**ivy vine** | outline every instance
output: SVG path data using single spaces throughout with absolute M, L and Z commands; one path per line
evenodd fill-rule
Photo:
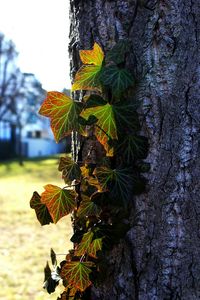
M 49 293 L 54 292 L 61 279 L 65 290 L 57 300 L 67 300 L 90 299 L 90 290 L 92 285 L 97 285 L 105 275 L 106 253 L 125 236 L 130 227 L 128 219 L 133 199 L 133 194 L 141 193 L 144 189 L 145 183 L 141 173 L 148 170 L 148 166 L 141 161 L 146 157 L 148 149 L 148 143 L 145 137 L 139 135 L 140 128 L 137 111 L 138 105 L 133 98 L 133 93 L 135 84 L 133 76 L 125 66 L 126 56 L 130 49 L 128 41 L 120 41 L 105 55 L 101 47 L 96 42 L 91 50 L 80 50 L 80 58 L 83 64 L 76 74 L 72 91 L 81 90 L 86 91 L 81 102 L 72 99 L 68 96 L 59 92 L 49 92 L 39 111 L 41 115 L 50 118 L 52 131 L 57 142 L 74 132 L 78 133 L 82 138 L 82 145 L 79 152 L 79 158 L 76 162 L 68 156 L 60 158 L 58 169 L 61 173 L 66 185 L 62 188 L 48 183 L 44 188 L 44 192 L 40 195 L 35 191 L 30 202 L 31 208 L 35 209 L 36 215 L 41 225 L 46 225 L 50 223 L 56 223 L 63 217 L 71 213 L 74 231 L 71 240 L 74 244 L 74 248 L 67 254 L 65 260 L 58 265 L 55 252 L 51 249 L 52 271 L 47 262 L 45 269 L 45 287 Z

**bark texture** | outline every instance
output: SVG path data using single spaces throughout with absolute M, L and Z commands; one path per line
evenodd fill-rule
M 109 275 L 105 283 L 99 288 L 93 289 L 93 300 L 163 300 L 174 299 L 191 300 L 200 299 L 200 150 L 200 68 L 199 64 L 200 34 L 200 0 L 162 0 L 158 1 L 132 0 L 71 0 L 70 13 L 71 17 L 70 50 L 72 79 L 80 64 L 78 50 L 90 48 L 96 40 L 107 52 L 119 39 L 130 38 L 132 45 L 132 50 L 127 59 L 127 64 L 137 78 L 136 97 L 142 101 L 141 116 L 143 131 L 149 140 L 150 146 L 149 154 L 146 160 L 151 163 L 151 170 L 146 176 L 148 180 L 147 192 L 134 199 L 135 209 L 132 214 L 132 228 L 128 233 L 125 239 L 110 255 Z

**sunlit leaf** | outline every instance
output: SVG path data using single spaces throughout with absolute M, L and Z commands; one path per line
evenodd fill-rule
M 88 232 L 84 234 L 80 243 L 78 246 L 77 250 L 75 251 L 75 255 L 77 256 L 81 256 L 86 254 L 86 252 L 87 254 L 90 248 L 90 243 L 91 245 L 92 241 L 94 234 L 92 231 L 88 231 Z
M 95 134 L 100 143 L 104 146 L 106 151 L 107 151 L 107 155 L 109 155 L 109 148 L 107 143 L 109 139 L 117 139 L 117 129 L 114 114 L 113 107 L 111 104 L 107 103 L 106 105 L 88 108 L 84 110 L 81 114 L 82 117 L 88 119 L 90 115 L 94 115 L 98 120 L 95 125 Z
M 102 48 L 95 42 L 92 50 L 80 50 L 80 56 L 81 60 L 84 64 L 89 65 L 93 64 L 99 66 L 101 66 L 104 59 L 104 54 Z
M 97 252 L 102 250 L 102 244 L 103 238 L 97 238 L 99 239 L 94 239 L 90 245 L 89 247 L 88 254 L 90 256 L 94 258 L 97 258 Z
M 72 91 L 79 90 L 97 90 L 101 91 L 100 75 L 102 67 L 101 66 L 89 65 L 83 65 L 76 74 L 74 83 L 72 86 Z
M 59 142 L 59 140 L 68 135 L 74 130 L 81 131 L 80 123 L 79 125 L 78 121 L 78 117 L 82 109 L 82 105 L 80 102 L 72 100 L 70 97 L 62 93 L 56 92 L 47 92 L 47 96 L 42 105 L 39 111 L 40 114 L 44 116 L 49 117 L 51 121 L 51 126 L 56 142 Z
M 75 162 L 69 157 L 61 157 L 59 163 L 58 170 L 61 171 L 62 171 L 62 176 L 67 184 L 71 184 L 71 183 L 74 179 L 78 180 L 79 178 L 80 180 L 81 172 L 79 165 Z
M 130 43 L 126 40 L 119 40 L 111 50 L 107 53 L 106 58 L 107 61 L 111 61 L 117 64 L 119 64 L 125 61 L 125 57 L 126 53 L 130 51 Z
M 113 65 L 105 67 L 101 75 L 101 79 L 104 85 L 108 86 L 111 88 L 113 95 L 118 96 L 119 96 L 129 87 L 134 84 L 134 80 L 132 76 L 126 69 L 122 69 L 116 66 L 116 65 Z
M 98 238 L 93 240 L 94 234 L 92 231 L 88 231 L 88 232 L 84 234 L 80 243 L 78 246 L 77 250 L 75 251 L 75 255 L 77 256 L 81 256 L 87 254 L 92 257 L 95 258 L 97 258 L 97 252 L 101 250 L 102 250 L 102 238 Z
M 85 262 L 74 261 L 70 262 L 67 262 L 62 268 L 61 273 L 61 277 L 64 279 L 66 279 L 68 283 L 76 288 L 82 292 L 88 287 L 92 284 L 92 283 L 89 278 L 89 274 L 92 272 L 91 268 L 94 264 L 91 262 Z
M 80 68 L 76 74 L 75 78 L 74 83 L 72 86 L 72 91 L 79 90 L 101 90 L 100 76 L 102 69 L 102 63 L 104 59 L 104 54 L 100 46 L 96 43 L 95 42 L 93 49 L 91 50 L 81 50 L 80 53 L 80 57 L 84 65 Z
M 96 168 L 95 173 L 103 189 L 107 189 L 106 188 L 110 191 L 110 195 L 115 197 L 117 199 L 122 200 L 126 205 L 128 200 L 130 200 L 131 195 L 133 191 L 133 181 L 132 170 L 127 168 L 121 169 L 113 169 L 115 170 L 105 167 L 100 167 Z
M 101 210 L 101 208 L 94 203 L 90 198 L 84 195 L 83 197 L 82 195 L 83 200 L 82 200 L 77 212 L 77 216 L 79 217 L 94 216 L 98 216 L 100 214 Z
M 76 203 L 75 200 L 77 195 L 75 191 L 73 190 L 62 189 L 57 186 L 49 184 L 44 187 L 45 189 L 41 196 L 41 202 L 46 205 L 52 218 L 54 223 L 57 223 L 59 219 L 60 219 L 70 213 L 76 207 Z
M 41 225 L 46 225 L 50 223 L 53 223 L 52 217 L 51 216 L 46 205 L 45 204 L 41 202 L 41 196 L 36 192 L 34 192 L 32 197 L 30 201 L 30 207 L 34 209 L 35 209 L 35 211 L 37 218 Z

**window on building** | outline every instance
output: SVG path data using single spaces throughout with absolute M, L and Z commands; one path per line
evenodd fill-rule
M 36 131 L 35 134 L 36 139 L 37 138 L 41 138 L 41 131 Z

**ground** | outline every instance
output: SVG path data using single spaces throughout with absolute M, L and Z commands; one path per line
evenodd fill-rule
M 56 184 L 62 188 L 63 184 L 60 172 L 57 172 L 58 158 L 47 158 L 49 159 L 25 161 L 24 166 L 20 167 L 17 162 L 0 163 L 0 283 L 1 287 L 0 292 L 0 300 L 48 300 L 57 299 L 58 292 L 51 295 L 47 294 L 42 288 L 43 280 L 43 269 L 49 257 L 50 248 L 52 247 L 56 253 L 65 254 L 72 246 L 69 241 L 72 234 L 70 221 L 70 217 L 64 217 L 56 224 L 47 225 L 42 227 L 36 218 L 34 210 L 30 208 L 29 201 L 32 195 L 33 191 L 37 190 L 39 193 L 43 191 L 43 186 L 48 183 Z M 61 255 L 57 258 L 63 260 L 65 256 Z

